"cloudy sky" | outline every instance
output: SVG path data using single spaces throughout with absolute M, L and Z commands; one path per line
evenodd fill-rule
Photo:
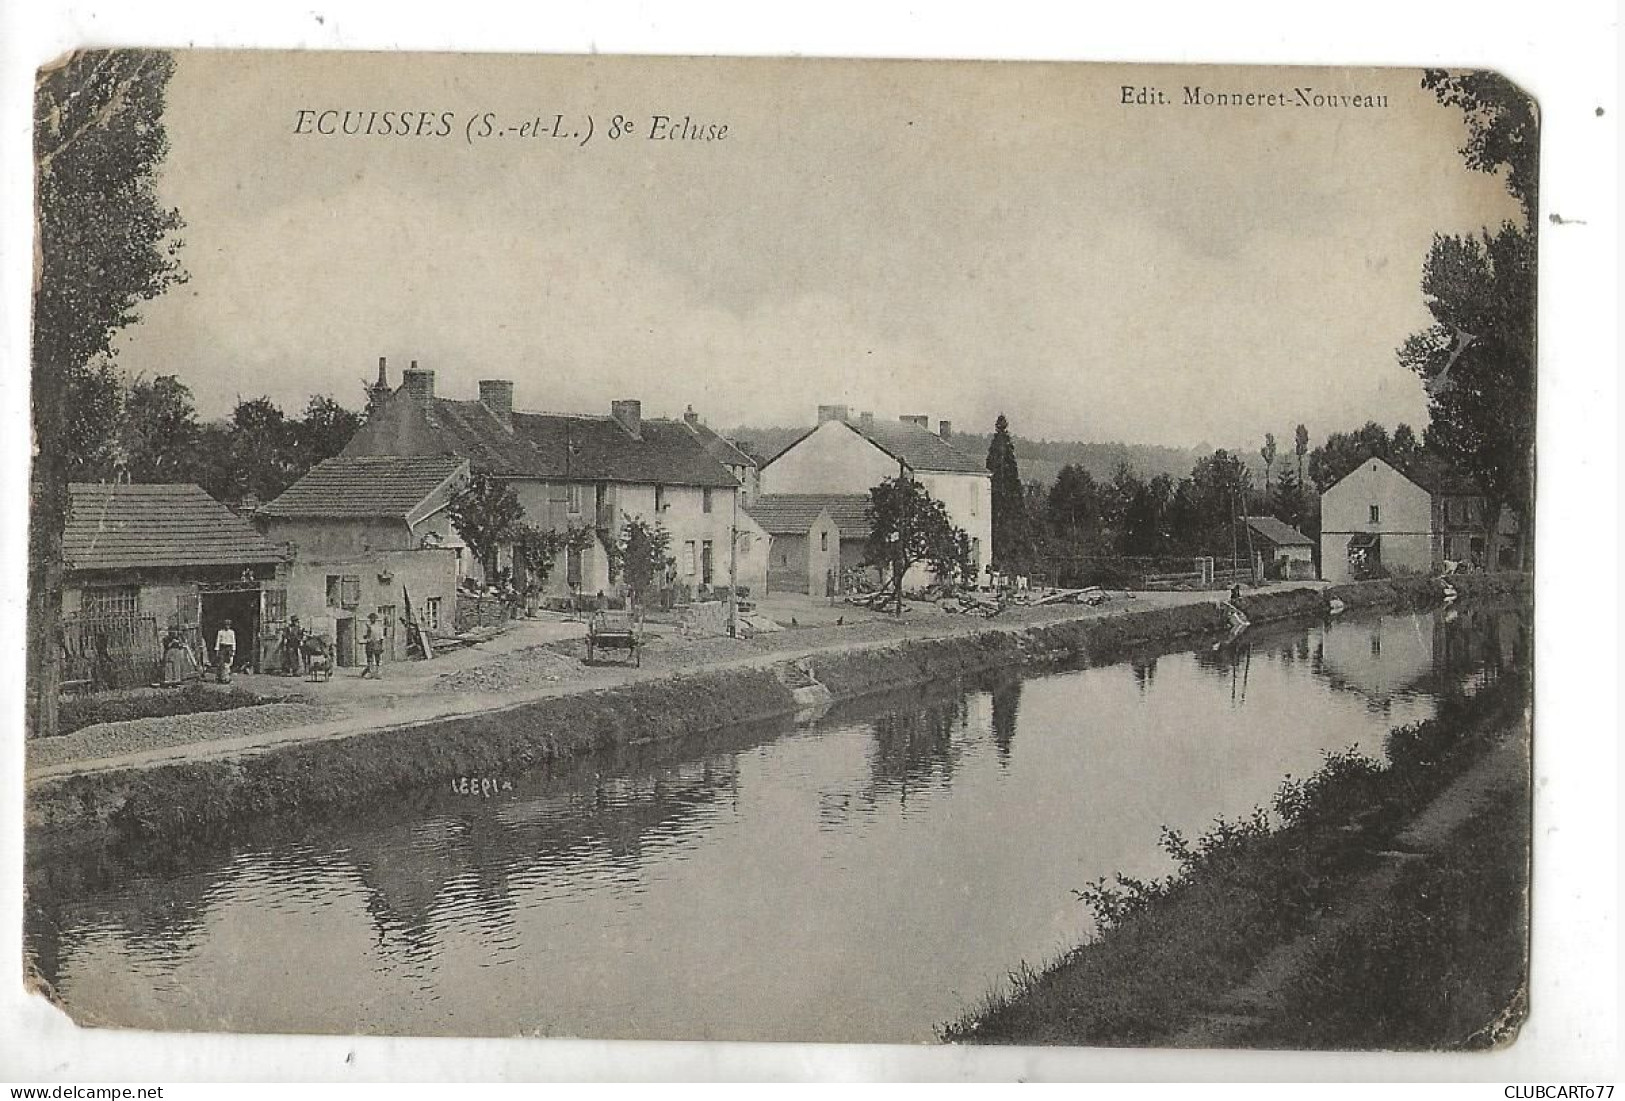
M 1413 70 L 1247 70 L 1003 64 L 789 62 L 183 53 L 171 86 L 163 196 L 182 210 L 188 282 L 152 304 L 120 340 L 120 364 L 130 372 L 180 374 L 208 417 L 263 393 L 294 411 L 318 391 L 357 407 L 379 356 L 434 368 L 442 395 L 473 398 L 478 378 L 512 377 L 519 409 L 606 411 L 612 398 L 640 397 L 647 416 L 696 407 L 713 425 L 810 423 L 817 403 L 840 402 L 884 416 L 918 412 L 984 431 L 1001 409 L 1024 435 L 1185 445 L 1248 443 L 1306 421 L 1315 436 L 1368 419 L 1425 421 L 1421 388 L 1394 360 L 1393 348 L 1427 320 L 1416 283 L 1433 232 L 1467 232 L 1515 214 L 1498 180 L 1462 168 L 1460 112 L 1438 107 Z M 299 135 L 300 111 L 452 112 L 449 137 Z M 1386 94 L 1386 109 L 1181 107 L 1185 85 L 1223 92 Z M 596 129 L 588 143 L 517 136 L 467 141 L 465 126 L 489 112 L 500 129 L 563 112 L 567 131 Z M 720 143 L 653 141 L 644 136 L 655 113 L 729 127 Z M 1171 106 L 1123 106 L 1121 85 L 1161 87 Z M 608 140 L 614 114 L 637 120 L 637 135 Z

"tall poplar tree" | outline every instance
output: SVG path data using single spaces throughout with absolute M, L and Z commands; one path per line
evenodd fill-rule
M 31 380 L 33 459 L 30 475 L 29 598 L 27 642 L 28 714 L 33 736 L 55 734 L 60 675 L 60 625 L 63 531 L 68 516 L 68 482 L 83 474 L 84 457 L 101 454 L 117 428 L 119 382 L 112 365 L 114 335 L 139 317 L 138 307 L 185 277 L 178 260 L 180 214 L 159 201 L 154 178 L 169 148 L 163 121 L 165 94 L 175 60 L 163 51 L 105 50 L 77 52 L 39 72 L 35 91 L 36 233 Z
M 1026 499 L 1007 418 L 1001 412 L 996 419 L 994 432 L 990 442 L 986 465 L 992 477 L 992 561 L 998 569 L 1008 571 L 1027 561 L 1031 554 L 1031 542 L 1026 509 Z

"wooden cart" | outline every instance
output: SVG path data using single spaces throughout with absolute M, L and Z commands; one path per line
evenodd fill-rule
M 641 651 L 643 644 L 643 625 L 640 617 L 629 611 L 599 611 L 594 613 L 588 623 L 587 644 L 587 662 L 592 663 L 599 651 L 624 651 L 628 660 L 635 666 L 641 666 Z

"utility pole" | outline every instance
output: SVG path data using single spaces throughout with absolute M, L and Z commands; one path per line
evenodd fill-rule
M 737 486 L 732 494 L 732 510 L 730 524 L 730 549 L 728 611 L 728 632 L 730 637 L 738 638 L 737 573 L 738 532 L 737 518 L 739 494 Z

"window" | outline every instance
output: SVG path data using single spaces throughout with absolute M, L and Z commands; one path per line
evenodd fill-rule
M 684 543 L 684 556 L 683 561 L 685 576 L 694 577 L 698 571 L 697 562 L 697 543 L 691 540 Z
M 828 551 L 828 531 L 826 530 L 820 532 L 820 551 Z
M 665 511 L 667 507 L 666 492 L 666 486 L 656 484 L 654 491 L 655 510 L 657 513 Z
M 360 603 L 360 577 L 355 575 L 326 575 L 326 603 L 328 607 L 358 608 Z
M 702 490 L 702 511 L 708 514 L 713 511 L 713 490 L 707 487 Z
M 1376 524 L 1380 522 L 1380 512 L 1378 504 L 1371 504 L 1369 507 L 1369 524 Z
M 576 516 L 582 514 L 583 502 L 583 487 L 577 483 L 566 486 L 566 510 L 569 515 Z
M 425 600 L 421 626 L 429 631 L 438 630 L 441 625 L 441 611 L 442 597 L 430 597 Z
M 139 609 L 139 586 L 109 586 L 84 589 L 81 596 L 81 615 L 88 617 L 104 617 L 136 614 Z
M 265 619 L 269 622 L 275 623 L 285 621 L 287 617 L 287 594 L 285 589 L 265 589 L 264 593 Z
M 705 540 L 702 545 L 701 556 L 701 583 L 708 586 L 713 583 L 713 541 Z

